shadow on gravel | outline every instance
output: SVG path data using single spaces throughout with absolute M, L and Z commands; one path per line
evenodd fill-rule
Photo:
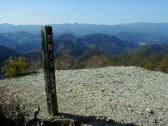
M 1 113 L 0 115 L 0 125 L 3 126 L 17 126 L 16 122 L 14 120 L 5 118 Z
M 60 116 L 64 116 L 62 117 L 72 120 L 78 120 L 76 121 L 80 122 L 81 125 L 80 126 L 84 125 L 83 124 L 91 126 L 138 126 L 131 123 L 126 124 L 117 122 L 113 120 L 110 120 L 104 117 L 88 116 L 83 116 L 70 114 L 64 113 L 60 113 Z
M 103 117 L 87 116 L 89 117 L 85 116 L 75 115 L 65 113 L 61 113 L 58 115 L 62 118 L 54 117 L 52 119 L 48 120 L 33 119 L 26 122 L 25 118 L 23 116 L 14 120 L 6 118 L 3 114 L 0 114 L 0 125 L 3 126 L 88 126 L 86 125 L 91 126 L 138 126 L 131 123 L 126 124 L 117 122 L 113 120 L 107 120 L 107 119 Z
M 11 105 L 0 104 L 0 126 L 137 126 L 131 123 L 120 123 L 113 120 L 109 119 L 105 117 L 89 116 L 84 116 L 71 114 L 65 113 L 60 113 L 56 116 L 53 116 L 52 118 L 44 120 L 37 118 L 37 116 L 40 110 L 40 108 L 36 111 L 34 113 L 34 117 L 28 119 L 26 113 L 22 112 L 19 106 L 15 106 Z

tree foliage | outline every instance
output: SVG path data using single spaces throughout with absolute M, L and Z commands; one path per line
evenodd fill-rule
M 93 51 L 91 51 L 84 54 L 84 55 L 78 58 L 71 58 L 67 56 L 62 56 L 58 58 L 56 58 L 56 69 L 77 69 L 92 68 L 96 68 L 110 66 L 137 66 L 150 70 L 155 71 L 159 71 L 163 72 L 168 73 L 168 54 L 167 52 L 159 53 L 152 54 L 150 55 L 135 53 L 134 54 L 124 53 L 121 55 L 112 56 L 112 57 L 104 55 L 105 54 L 96 53 Z
M 19 57 L 15 59 L 12 59 L 11 57 L 5 61 L 6 65 L 5 66 L 1 68 L 2 72 L 6 73 L 5 74 L 5 77 L 11 77 L 18 76 L 27 72 L 28 68 L 28 64 L 26 64 L 25 59 L 24 57 Z

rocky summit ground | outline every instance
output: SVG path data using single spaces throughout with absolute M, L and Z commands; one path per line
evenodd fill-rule
M 122 124 L 131 123 L 136 125 L 151 126 L 164 126 L 168 125 L 168 74 L 157 72 L 149 71 L 142 68 L 136 67 L 107 67 L 103 68 L 93 69 L 71 70 L 56 70 L 56 74 L 57 92 L 58 100 L 59 112 L 63 113 L 67 113 L 73 115 L 86 116 L 94 116 L 105 117 L 110 120 L 111 119 L 117 122 Z M 31 116 L 31 112 L 40 105 L 40 110 L 38 118 L 49 118 L 47 111 L 45 88 L 43 72 L 42 70 L 38 70 L 40 71 L 37 73 L 10 79 L 0 80 L 0 88 L 6 90 L 4 96 L 0 98 L 1 103 L 5 103 L 9 104 L 12 102 L 18 102 L 23 108 L 27 109 L 28 116 Z

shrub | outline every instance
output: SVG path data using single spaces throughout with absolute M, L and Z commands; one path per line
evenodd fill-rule
M 6 73 L 5 74 L 5 77 L 11 77 L 18 76 L 22 74 L 27 72 L 28 66 L 25 61 L 25 58 L 23 57 L 19 57 L 14 60 L 11 58 L 10 58 L 5 61 L 6 65 L 3 67 L 2 68 L 2 72 Z
M 73 60 L 69 57 L 65 55 L 61 55 L 63 56 L 58 56 L 60 57 L 56 58 L 55 63 L 55 68 L 59 70 L 64 70 L 73 69 Z
M 101 67 L 110 66 L 112 63 L 112 59 L 110 57 L 102 55 L 98 55 L 94 56 L 90 58 L 85 61 L 85 68 L 97 68 Z
M 143 67 L 146 69 L 151 70 L 155 69 L 154 68 L 152 63 L 145 63 Z
M 168 73 L 168 58 L 163 59 L 160 63 L 159 68 L 159 70 L 163 72 Z

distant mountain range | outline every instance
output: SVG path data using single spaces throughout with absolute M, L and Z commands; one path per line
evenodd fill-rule
M 58 36 L 54 39 L 55 51 L 55 52 L 60 53 L 66 54 L 70 56 L 79 56 L 85 52 L 85 50 L 89 49 L 96 50 L 108 55 L 112 55 L 120 52 L 125 50 L 129 48 L 132 48 L 138 45 L 137 43 L 133 43 L 123 40 L 120 39 L 112 35 L 102 34 L 93 34 L 80 37 L 76 37 L 70 34 L 64 34 L 60 36 Z M 12 49 L 19 53 L 27 53 L 39 48 L 40 48 L 40 37 L 38 34 L 34 34 L 25 32 L 18 32 L 14 33 L 1 33 L 0 36 L 0 45 L 2 45 Z
M 141 45 L 149 45 L 153 44 L 158 45 L 168 44 L 168 36 L 166 36 L 159 34 L 153 33 L 133 32 L 120 32 L 113 35 L 115 35 L 115 36 L 121 39 L 126 40 L 131 42 L 140 44 Z
M 2 63 L 7 59 L 12 56 L 12 57 L 16 57 L 20 55 L 19 54 L 13 50 L 4 46 L 1 46 L 0 44 L 0 66 L 4 64 Z
M 71 34 L 74 36 L 79 37 L 91 34 L 97 34 L 101 33 L 106 34 L 113 35 L 120 38 L 121 39 L 129 41 L 143 45 L 148 44 L 163 44 L 168 43 L 168 23 L 134 23 L 130 24 L 112 25 L 105 25 L 85 24 L 79 24 L 75 23 L 77 24 L 49 24 L 53 27 L 54 35 L 55 36 L 59 36 L 66 33 Z M 0 33 L 6 33 L 6 35 L 7 39 L 10 35 L 11 36 L 13 41 L 13 38 L 15 42 L 17 36 L 21 37 L 22 35 L 22 39 L 16 41 L 21 41 L 19 42 L 25 41 L 27 42 L 29 36 L 30 42 L 32 38 L 36 37 L 36 41 L 39 39 L 40 35 L 41 25 L 20 25 L 4 24 L 0 24 Z
M 16 32 L 14 33 L 0 33 L 0 45 L 2 45 L 6 47 L 11 48 L 18 52 L 19 53 L 24 53 L 32 50 L 39 47 L 40 45 L 40 34 L 35 34 L 24 32 Z
M 104 25 L 86 24 L 81 24 L 75 23 L 77 24 L 50 24 L 53 28 L 55 33 L 60 34 L 67 33 L 79 35 L 85 35 L 90 34 L 101 33 L 112 34 L 122 32 L 132 32 L 151 33 L 159 34 L 168 36 L 167 35 L 168 31 L 168 23 L 134 23 L 130 24 L 112 25 Z M 40 31 L 41 25 L 20 25 L 4 24 L 0 24 L 0 33 L 9 32 L 19 32 L 23 31 L 31 33 L 39 33 Z
M 128 42 L 128 41 L 118 39 L 117 37 L 111 35 L 103 34 L 93 34 L 85 36 L 78 38 L 73 36 L 69 34 L 65 34 L 59 37 L 55 41 L 55 51 L 58 53 L 62 53 L 71 56 L 76 57 L 81 55 L 87 50 L 95 50 L 107 55 L 113 55 L 121 52 L 130 48 L 133 48 L 137 46 L 136 44 Z
M 113 56 L 118 55 L 118 57 L 124 57 L 125 53 L 129 58 L 129 55 L 136 54 L 136 56 L 140 55 L 144 56 L 150 54 L 154 54 L 168 51 L 164 47 L 164 45 L 168 45 L 168 23 L 135 23 L 133 24 L 111 25 L 105 25 L 83 24 L 59 24 L 61 25 L 52 24 L 54 32 L 54 50 L 56 54 L 61 54 L 66 55 L 72 58 L 75 58 L 83 56 L 89 51 L 95 51 L 103 55 L 109 56 Z M 14 56 L 18 55 L 25 56 L 29 59 L 34 60 L 37 56 L 39 60 L 41 56 L 41 50 L 40 46 L 41 44 L 41 40 L 40 31 L 41 25 L 20 25 L 0 24 L 0 45 L 1 45 L 0 49 L 1 57 L 0 61 L 2 61 L 10 56 Z

